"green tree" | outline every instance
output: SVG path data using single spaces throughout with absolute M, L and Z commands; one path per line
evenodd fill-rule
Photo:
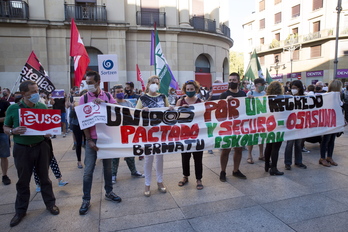
M 236 72 L 240 74 L 241 77 L 244 73 L 244 58 L 243 53 L 234 51 L 230 51 L 229 60 L 229 67 L 230 73 L 232 72 Z

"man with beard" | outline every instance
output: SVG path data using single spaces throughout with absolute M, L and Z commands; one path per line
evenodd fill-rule
M 233 72 L 229 76 L 229 89 L 220 95 L 220 99 L 224 99 L 228 100 L 234 98 L 241 97 L 245 97 L 246 93 L 243 91 L 239 89 L 240 83 L 240 77 L 238 73 Z M 242 147 L 235 147 L 234 150 L 234 154 L 233 158 L 234 162 L 233 176 L 234 176 L 241 179 L 246 179 L 246 176 L 240 172 L 239 168 L 242 156 Z M 231 148 L 227 148 L 229 149 L 221 149 L 220 163 L 221 165 L 220 181 L 225 182 L 226 180 L 226 169 L 229 157 L 229 154 L 231 150 Z

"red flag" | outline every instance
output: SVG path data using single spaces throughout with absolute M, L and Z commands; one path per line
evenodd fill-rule
M 138 64 L 136 64 L 137 77 L 137 81 L 140 81 L 142 86 L 142 90 L 145 91 L 145 87 L 144 82 L 142 78 L 142 76 L 140 70 L 138 66 Z
M 80 86 L 80 84 L 82 80 L 90 61 L 88 54 L 85 48 L 82 40 L 75 23 L 73 19 L 71 21 L 71 31 L 70 56 L 74 57 L 75 82 L 75 86 Z

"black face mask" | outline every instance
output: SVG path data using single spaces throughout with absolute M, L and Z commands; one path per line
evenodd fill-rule
M 229 84 L 229 88 L 232 89 L 237 89 L 238 87 L 238 83 L 230 82 Z
M 319 87 L 314 88 L 317 90 L 315 91 L 320 91 L 322 88 L 318 86 Z
M 127 94 L 130 94 L 131 92 L 131 90 L 125 90 L 126 95 Z

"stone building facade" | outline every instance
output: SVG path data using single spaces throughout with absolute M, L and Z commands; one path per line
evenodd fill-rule
M 154 74 L 154 67 L 150 65 L 150 35 L 155 21 L 165 56 L 175 77 L 181 86 L 186 80 L 196 79 L 207 87 L 216 79 L 226 79 L 228 75 L 228 64 L 229 50 L 233 45 L 228 26 L 228 0 L 215 1 L 203 0 L 58 0 L 46 0 L 14 1 L 0 0 L 0 81 L 2 87 L 12 87 L 16 80 L 31 51 L 35 52 L 43 66 L 47 70 L 52 81 L 57 88 L 63 88 L 67 90 L 71 87 L 74 79 L 73 69 L 69 55 L 70 43 L 70 20 L 74 18 L 91 61 L 88 69 L 97 70 L 97 54 L 118 54 L 118 60 L 119 80 L 108 84 L 107 88 L 117 83 L 124 83 L 132 80 L 139 89 L 140 85 L 136 80 L 136 64 L 138 64 L 144 79 Z

